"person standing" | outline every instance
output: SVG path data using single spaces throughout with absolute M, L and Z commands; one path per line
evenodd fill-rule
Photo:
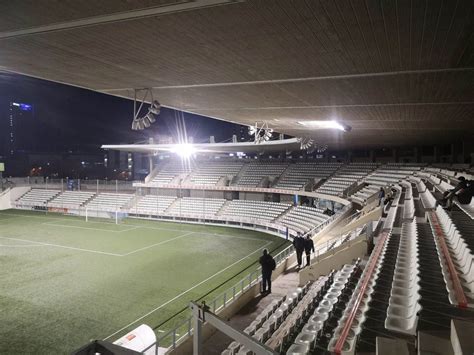
M 379 202 L 378 205 L 379 206 L 382 204 L 385 197 L 385 191 L 383 187 L 380 187 L 380 189 L 378 195 Z
M 271 293 L 271 278 L 272 272 L 276 267 L 276 263 L 272 256 L 269 254 L 267 249 L 263 249 L 263 255 L 260 257 L 259 262 L 261 266 L 262 272 L 262 293 L 266 293 L 267 291 L 267 286 L 268 288 L 268 293 Z
M 296 251 L 298 268 L 301 268 L 302 262 L 302 256 L 304 249 L 304 240 L 300 233 L 298 233 L 296 237 L 293 240 L 293 245 Z
M 468 204 L 471 202 L 474 192 L 474 182 L 468 180 L 463 176 L 458 177 L 458 183 L 455 188 L 445 192 L 442 199 L 441 203 L 445 209 L 452 209 L 453 201 L 456 197 L 460 204 Z
M 311 252 L 315 253 L 314 243 L 313 241 L 308 234 L 306 237 L 306 239 L 304 241 L 304 248 L 306 256 L 306 266 L 309 266 L 310 264 L 310 258 Z

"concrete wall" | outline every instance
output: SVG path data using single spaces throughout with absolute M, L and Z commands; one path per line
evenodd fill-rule
M 327 275 L 331 270 L 340 268 L 345 264 L 352 263 L 355 259 L 364 257 L 367 253 L 367 244 L 366 237 L 363 235 L 350 242 L 346 243 L 315 259 L 309 267 L 305 268 L 299 273 L 300 279 L 299 284 L 303 285 L 310 281 L 314 281 L 323 275 Z
M 16 200 L 28 191 L 30 190 L 30 187 L 15 187 L 10 189 L 9 189 L 0 194 L 0 210 L 3 210 L 12 208 L 11 202 Z

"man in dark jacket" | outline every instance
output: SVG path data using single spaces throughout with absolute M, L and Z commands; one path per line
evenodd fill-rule
M 263 249 L 263 255 L 260 257 L 259 262 L 261 266 L 262 272 L 262 293 L 263 293 L 267 292 L 267 287 L 268 285 L 268 293 L 271 293 L 271 278 L 272 272 L 276 267 L 276 263 L 272 256 L 268 253 L 267 249 Z
M 304 248 L 306 256 L 306 266 L 309 266 L 310 264 L 310 256 L 311 252 L 315 253 L 314 243 L 312 239 L 311 239 L 309 235 L 308 236 L 307 234 L 306 239 L 304 239 Z
M 301 268 L 302 262 L 302 256 L 304 249 L 304 240 L 300 233 L 298 233 L 296 237 L 293 240 L 293 245 L 296 251 L 298 268 Z
M 378 201 L 378 206 L 382 205 L 383 201 L 385 197 L 385 191 L 383 187 L 380 187 L 379 194 L 378 192 L 378 197 L 379 203 Z

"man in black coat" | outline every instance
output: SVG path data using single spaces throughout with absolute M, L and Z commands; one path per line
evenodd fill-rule
M 304 240 L 300 233 L 298 233 L 296 237 L 293 240 L 293 245 L 296 251 L 298 268 L 301 268 L 302 262 L 302 256 L 304 249 Z
M 315 253 L 314 243 L 312 239 L 311 239 L 309 235 L 308 236 L 307 234 L 306 239 L 304 239 L 304 248 L 306 256 L 306 266 L 309 266 L 310 264 L 310 256 L 311 252 Z
M 267 285 L 268 287 L 268 293 L 271 293 L 271 278 L 272 272 L 276 267 L 276 263 L 272 256 L 269 254 L 267 249 L 263 249 L 263 255 L 260 257 L 259 262 L 261 266 L 262 272 L 262 293 L 263 293 L 267 292 Z

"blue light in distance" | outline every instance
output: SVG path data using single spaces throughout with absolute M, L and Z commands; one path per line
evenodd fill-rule
M 25 111 L 32 111 L 33 106 L 29 104 L 21 103 L 19 103 L 13 102 L 12 105 L 15 106 L 19 107 L 20 110 Z

